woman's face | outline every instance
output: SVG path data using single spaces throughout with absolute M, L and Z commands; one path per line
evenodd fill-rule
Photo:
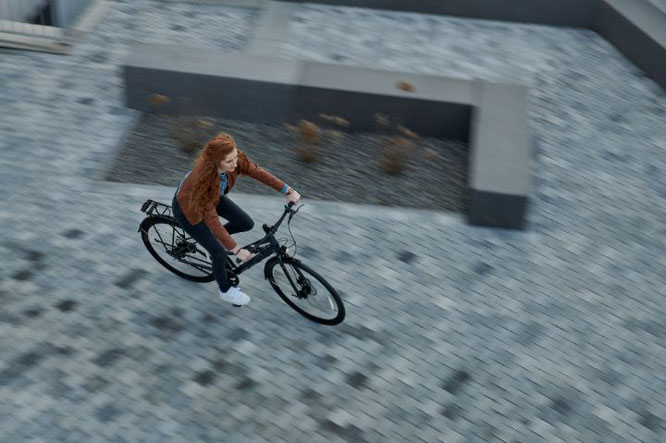
M 226 156 L 218 165 L 218 170 L 221 172 L 230 172 L 236 169 L 237 164 L 238 152 L 236 148 L 231 153 Z

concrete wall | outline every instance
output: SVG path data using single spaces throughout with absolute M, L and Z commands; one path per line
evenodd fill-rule
M 646 0 L 605 0 L 600 3 L 591 28 L 600 34 L 611 43 L 631 61 L 646 72 L 651 77 L 663 87 L 666 88 L 666 12 Z
M 421 135 L 468 140 L 474 87 L 476 83 L 472 81 L 317 63 L 235 53 L 225 53 L 161 45 L 141 45 L 136 47 L 132 56 L 125 66 L 127 106 L 144 111 L 151 110 L 150 95 L 158 94 L 170 97 L 170 102 L 160 106 L 158 111 L 170 114 L 200 114 L 265 123 L 282 123 L 315 118 L 319 113 L 334 114 L 345 118 L 351 122 L 351 129 L 357 131 L 371 131 L 376 129 L 373 116 L 378 112 L 390 115 Z M 398 81 L 405 81 L 415 86 L 415 92 L 405 92 L 397 87 Z
M 527 197 L 531 184 L 530 162 L 532 157 L 533 148 L 528 126 L 528 88 L 517 85 L 500 85 L 483 82 L 476 90 L 477 97 L 472 118 L 468 177 L 470 193 L 468 218 L 472 224 L 520 229 L 524 226 Z

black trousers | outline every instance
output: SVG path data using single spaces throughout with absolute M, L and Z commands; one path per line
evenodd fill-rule
M 206 249 L 212 258 L 213 272 L 216 280 L 221 291 L 226 292 L 231 285 L 228 280 L 226 271 L 227 261 L 227 253 L 226 249 L 203 221 L 193 225 L 188 222 L 174 195 L 172 204 L 173 214 L 175 219 L 180 224 L 184 231 L 194 238 L 198 243 Z M 249 231 L 253 228 L 254 222 L 251 217 L 230 199 L 225 195 L 221 195 L 216 210 L 219 216 L 227 220 L 227 222 L 224 226 L 230 234 Z

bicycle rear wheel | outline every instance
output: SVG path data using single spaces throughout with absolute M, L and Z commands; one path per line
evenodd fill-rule
M 345 309 L 341 299 L 333 287 L 320 275 L 299 261 L 288 257 L 283 258 L 283 266 L 279 263 L 278 258 L 274 257 L 266 263 L 265 272 L 266 277 L 273 288 L 287 304 L 302 315 L 311 320 L 322 324 L 333 325 L 341 323 L 345 317 Z
M 181 277 L 194 282 L 210 282 L 215 279 L 212 269 L 212 262 L 206 250 L 184 231 L 174 219 L 162 217 L 147 217 L 140 225 L 141 236 L 145 246 L 153 257 L 168 270 Z

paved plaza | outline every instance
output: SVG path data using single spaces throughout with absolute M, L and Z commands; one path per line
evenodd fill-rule
M 7 442 L 437 442 L 663 442 L 666 436 L 666 93 L 592 31 L 340 7 L 301 5 L 295 11 L 282 47 L 282 57 L 487 80 L 519 82 L 531 86 L 530 122 L 535 148 L 527 230 L 517 231 L 471 227 L 462 215 L 308 200 L 307 189 L 300 189 L 306 204 L 292 223 L 300 257 L 334 283 L 347 307 L 347 320 L 337 328 L 318 325 L 299 316 L 274 294 L 258 267 L 241 277 L 241 286 L 254 300 L 239 310 L 220 302 L 214 284 L 192 284 L 164 270 L 146 251 L 137 231 L 145 198 L 169 202 L 174 188 L 102 181 L 119 143 L 138 115 L 125 107 L 121 65 L 135 44 L 148 41 L 237 52 L 249 45 L 262 12 L 258 8 L 150 0 L 112 1 L 101 23 L 68 56 L 0 49 L 0 255 L 0 441 Z M 256 229 L 238 237 L 241 242 L 259 237 L 261 224 L 277 220 L 285 197 L 273 197 L 233 194 L 256 221 Z

